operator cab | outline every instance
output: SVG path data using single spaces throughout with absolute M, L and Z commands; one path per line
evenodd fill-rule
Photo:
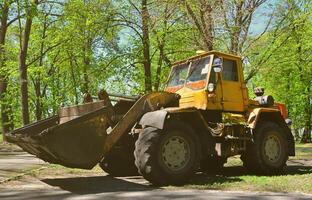
M 173 67 L 168 81 L 167 91 L 170 91 L 175 92 L 184 87 L 190 88 L 195 90 L 204 89 L 206 85 L 208 71 L 210 68 L 212 56 L 211 55 L 209 56 L 204 58 L 196 59 L 198 60 L 186 61 L 185 63 L 181 63 Z
M 172 68 L 165 91 L 181 94 L 180 107 L 193 107 L 204 110 L 220 110 L 232 112 L 244 112 L 248 107 L 248 102 L 247 89 L 243 79 L 243 74 L 241 62 L 241 58 L 237 56 L 214 51 L 210 52 L 207 52 L 191 58 L 175 63 Z

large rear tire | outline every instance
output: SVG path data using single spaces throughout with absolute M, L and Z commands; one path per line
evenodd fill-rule
M 193 131 L 192 128 L 179 121 L 173 120 L 167 123 L 163 130 L 159 130 L 155 128 L 149 127 L 145 128 L 140 135 L 136 143 L 135 154 L 135 162 L 140 174 L 142 174 L 145 179 L 155 185 L 179 185 L 187 182 L 196 171 L 198 169 L 200 157 L 200 144 L 197 137 Z
M 286 165 L 288 158 L 288 143 L 285 135 L 283 130 L 280 126 L 275 123 L 269 122 L 262 122 L 258 125 L 254 135 L 254 142 L 247 145 L 247 150 L 241 157 L 243 164 L 249 171 L 261 174 L 265 174 L 269 175 L 281 173 Z

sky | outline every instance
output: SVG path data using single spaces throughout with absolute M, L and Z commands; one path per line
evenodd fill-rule
M 250 31 L 251 35 L 257 35 L 262 33 L 265 29 L 269 21 L 270 17 L 270 16 L 274 11 L 274 6 L 277 2 L 279 0 L 268 0 L 267 2 L 260 6 L 260 7 L 255 13 L 250 27 Z

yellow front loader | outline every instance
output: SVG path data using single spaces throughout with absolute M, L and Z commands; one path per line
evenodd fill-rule
M 276 174 L 283 171 L 289 156 L 295 156 L 294 139 L 285 121 L 286 115 L 283 104 L 277 104 L 271 95 L 264 96 L 264 92 L 261 88 L 256 90 L 254 99 L 249 99 L 247 88 L 244 82 L 241 57 L 214 51 L 201 54 L 173 64 L 165 91 L 152 93 L 137 97 L 130 97 L 119 96 L 117 103 L 113 105 L 110 100 L 114 95 L 109 96 L 105 91 L 100 97 L 100 101 L 66 108 L 61 108 L 57 116 L 29 125 L 14 131 L 7 136 L 9 141 L 17 144 L 30 153 L 46 161 L 63 165 L 69 167 L 92 169 L 98 162 L 103 170 L 115 176 L 140 174 L 154 185 L 182 184 L 189 180 L 192 175 L 198 171 L 207 172 L 214 172 L 221 169 L 229 156 L 240 155 L 245 167 L 254 173 L 267 174 Z

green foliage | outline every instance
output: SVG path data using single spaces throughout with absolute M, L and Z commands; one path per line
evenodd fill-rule
M 294 128 L 311 127 L 312 115 L 312 53 L 311 55 L 312 44 L 310 39 L 312 36 L 312 8 L 309 1 L 289 1 L 288 7 L 281 8 L 280 12 L 287 13 L 287 15 L 283 16 L 283 24 L 276 32 L 268 33 L 254 50 L 265 52 L 260 57 L 260 59 L 269 54 L 269 59 L 265 62 L 258 66 L 259 71 L 253 80 L 253 84 L 256 85 L 266 87 L 266 94 L 272 94 L 277 101 L 285 103 L 288 109 L 290 117 L 294 122 Z
M 59 107 L 63 105 L 81 104 L 83 93 L 88 92 L 95 96 L 100 89 L 105 88 L 109 92 L 129 94 L 136 94 L 145 92 L 144 77 L 141 11 L 141 1 L 137 0 L 126 1 L 100 0 L 73 0 L 69 1 L 58 0 L 54 1 L 41 1 L 37 7 L 32 6 L 33 21 L 27 57 L 28 73 L 28 87 L 31 117 L 33 121 L 56 114 Z M 272 15 L 272 23 L 265 34 L 259 35 L 248 34 L 248 23 L 246 22 L 239 36 L 241 54 L 244 59 L 246 76 L 249 80 L 249 86 L 265 86 L 267 94 L 273 94 L 276 100 L 280 102 L 285 102 L 296 127 L 306 126 L 311 116 L 311 81 L 312 41 L 311 0 L 293 0 L 283 1 L 274 1 L 274 15 Z M 176 61 L 194 55 L 196 50 L 204 48 L 202 33 L 196 27 L 185 6 L 185 2 L 189 4 L 199 21 L 202 15 L 200 1 L 161 1 L 148 0 L 150 49 L 150 55 L 153 89 L 157 90 L 157 82 L 160 90 L 164 88 L 171 64 Z M 10 5 L 9 21 L 13 20 L 8 29 L 4 46 L 5 52 L 5 65 L 0 67 L 0 74 L 7 78 L 8 86 L 6 95 L 0 100 L 11 108 L 10 119 L 14 122 L 15 128 L 21 126 L 20 86 L 19 77 L 18 60 L 21 33 L 20 26 L 24 26 L 26 19 L 25 13 L 29 7 L 31 1 L 21 1 L 11 0 Z M 213 32 L 215 49 L 228 51 L 231 46 L 231 33 L 236 31 L 235 20 L 235 6 L 238 1 L 226 1 L 223 9 L 218 2 L 207 1 L 206 5 L 211 5 L 213 10 L 214 27 Z M 241 12 L 246 16 L 250 15 L 244 8 Z M 225 14 L 229 27 L 227 29 L 223 13 Z

